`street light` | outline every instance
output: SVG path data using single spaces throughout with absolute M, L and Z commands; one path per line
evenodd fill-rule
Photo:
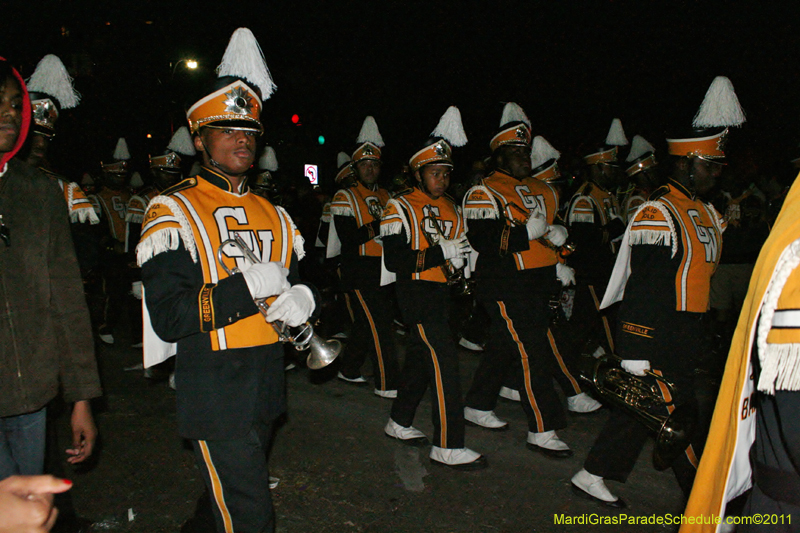
M 181 59 L 174 63 L 172 70 L 173 77 L 179 64 L 184 63 L 188 69 L 192 70 L 196 69 L 199 65 L 197 61 L 193 59 L 189 58 Z

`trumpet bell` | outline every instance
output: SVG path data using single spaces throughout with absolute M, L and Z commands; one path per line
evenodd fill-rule
M 336 359 L 342 350 L 342 345 L 340 341 L 336 339 L 332 339 L 325 341 L 315 333 L 312 337 L 309 343 L 309 348 L 310 352 L 307 358 L 306 363 L 309 369 L 316 370 L 326 367 Z

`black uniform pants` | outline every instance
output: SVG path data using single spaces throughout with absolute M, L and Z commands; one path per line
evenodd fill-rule
M 598 346 L 603 346 L 607 353 L 613 353 L 615 349 L 612 331 L 615 326 L 613 322 L 613 314 L 606 311 L 600 311 L 599 306 L 602 300 L 605 287 L 601 285 L 584 282 L 577 282 L 572 314 L 570 320 L 563 325 L 558 335 L 559 344 L 564 352 L 578 356 L 583 353 L 593 353 Z
M 608 420 L 602 429 L 584 464 L 584 468 L 592 474 L 616 481 L 625 482 L 632 471 L 646 441 L 653 436 L 653 431 L 649 429 L 632 414 L 613 405 Z M 690 444 L 670 465 L 681 488 L 688 498 L 694 479 L 699 459 L 694 446 Z M 678 395 L 677 404 L 687 404 L 693 397 L 691 377 L 682 378 L 672 375 L 668 377 L 684 394 Z M 671 413 L 671 409 L 660 408 L 651 411 L 665 417 Z M 660 386 L 661 393 L 665 400 L 672 397 Z M 654 378 L 642 377 L 650 383 L 656 383 Z
M 397 399 L 392 404 L 391 418 L 401 426 L 408 427 L 412 425 L 417 408 L 429 386 L 432 391 L 432 415 L 434 430 L 433 445 L 442 448 L 464 448 L 464 430 L 463 403 L 460 378 L 458 351 L 449 326 L 449 290 L 446 284 L 421 281 L 398 282 L 397 295 L 404 321 L 413 330 L 407 346 Z
M 368 355 L 372 359 L 374 370 L 375 388 L 383 391 L 397 389 L 398 365 L 392 334 L 393 309 L 389 292 L 395 289 L 393 285 L 382 287 L 367 286 L 350 291 L 350 301 L 355 317 L 353 328 L 339 370 L 347 377 L 358 377 Z
M 649 360 L 654 372 L 661 372 L 665 378 L 674 383 L 675 389 L 670 393 L 662 384 L 657 388 L 665 401 L 672 401 L 679 406 L 683 405 L 692 410 L 696 404 L 693 375 L 693 357 L 703 347 L 702 314 L 672 311 L 631 312 L 623 307 L 620 311 L 620 326 L 617 331 L 618 352 L 622 358 L 634 360 Z M 609 419 L 601 431 L 584 464 L 584 468 L 590 473 L 606 478 L 624 482 L 632 470 L 646 441 L 654 433 L 630 413 L 617 407 L 612 407 Z M 688 496 L 693 482 L 699 460 L 699 447 L 691 445 L 670 465 L 682 490 Z M 624 325 L 629 323 L 651 325 L 647 336 L 631 332 Z M 659 407 L 652 411 L 664 417 L 671 413 L 671 408 Z M 656 384 L 656 379 L 648 376 L 641 378 L 649 383 Z
M 220 440 L 192 440 L 196 461 L 205 481 L 216 523 L 216 528 L 219 533 L 269 533 L 275 530 L 274 513 L 269 488 L 269 476 L 267 455 L 272 437 L 272 423 L 263 422 L 255 422 L 249 433 L 241 438 Z
M 548 337 L 549 312 L 548 303 L 553 293 L 559 289 L 554 266 L 538 269 L 521 271 L 503 280 L 488 280 L 479 287 L 479 296 L 490 317 L 490 328 L 488 340 L 465 400 L 466 406 L 483 411 L 494 410 L 506 373 L 516 358 L 522 369 L 522 379 L 520 391 L 522 407 L 526 414 L 530 432 L 543 432 L 566 427 L 566 418 L 563 407 L 553 385 L 553 375 L 557 370 Z
M 563 393 L 568 397 L 577 395 L 584 391 L 573 370 L 575 367 L 574 358 L 574 354 L 565 353 L 559 347 L 559 339 L 563 333 L 563 329 L 558 329 L 558 326 L 551 326 L 547 332 L 548 341 L 550 345 L 551 351 L 555 364 L 553 377 L 561 388 Z M 521 390 L 524 385 L 524 381 L 522 369 L 519 359 L 513 360 L 511 366 L 504 381 L 504 386 L 516 390 Z

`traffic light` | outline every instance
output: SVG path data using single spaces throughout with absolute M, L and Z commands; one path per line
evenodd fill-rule
M 324 145 L 325 141 L 325 137 L 323 135 L 319 135 L 317 140 L 319 145 Z
M 298 114 L 293 114 L 291 118 L 292 123 L 296 125 L 300 125 L 300 118 Z

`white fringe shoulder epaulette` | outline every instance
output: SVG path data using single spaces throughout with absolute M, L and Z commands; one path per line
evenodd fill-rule
M 171 221 L 178 223 L 179 228 L 165 228 L 157 231 L 140 241 L 136 248 L 137 265 L 141 266 L 154 256 L 167 251 L 177 250 L 181 242 L 189 253 L 194 263 L 198 262 L 196 245 L 190 223 L 174 199 L 167 196 L 160 195 L 153 198 L 148 205 L 148 210 L 151 205 L 162 204 L 171 212 Z M 165 222 L 163 215 L 150 223 Z M 148 228 L 146 224 L 142 229 L 142 235 L 146 232 Z
M 785 249 L 778 260 L 771 282 L 766 292 L 759 319 L 756 339 L 761 370 L 757 386 L 758 390 L 767 394 L 774 395 L 776 390 L 795 391 L 800 390 L 800 344 L 767 344 L 767 338 L 772 326 L 779 299 L 784 288 L 790 276 L 800 264 L 800 238 Z
M 380 233 L 381 237 L 400 234 L 404 229 L 407 237 L 407 243 L 411 243 L 411 235 L 410 226 L 401 204 L 397 199 L 390 199 L 387 204 L 387 206 L 392 205 L 394 206 L 398 217 L 400 220 L 396 222 L 385 223 L 381 223 L 380 228 Z
M 126 222 L 132 222 L 138 224 L 142 224 L 144 217 L 145 212 L 143 210 L 141 213 L 133 212 L 128 208 L 126 216 Z M 137 195 L 132 195 L 128 202 L 129 207 L 133 202 L 138 202 L 145 210 L 148 203 L 145 199 Z
M 305 242 L 303 237 L 297 229 L 297 228 L 287 211 L 282 206 L 275 205 L 275 207 L 279 213 L 283 215 L 288 221 L 291 228 L 293 239 L 293 248 L 299 260 L 302 260 L 305 256 L 304 244 Z
M 345 189 L 340 189 L 334 196 L 334 200 L 332 201 L 330 209 L 331 215 L 355 217 L 354 208 L 355 200 L 351 192 Z M 336 202 L 336 197 L 340 193 L 347 199 L 347 205 L 342 205 Z
M 496 199 L 486 186 L 482 185 L 476 185 L 469 189 L 464 196 L 464 199 L 462 205 L 462 209 L 465 219 L 488 219 L 495 220 L 500 218 L 500 211 Z M 492 207 L 479 208 L 475 207 L 468 207 L 467 202 L 470 195 L 474 191 L 483 191 L 491 203 Z
M 583 223 L 594 223 L 595 219 L 594 210 L 595 203 L 592 197 L 587 195 L 578 194 L 571 199 L 567 215 L 567 223 L 570 224 L 574 222 Z M 582 201 L 587 202 L 592 208 L 587 212 L 577 212 L 577 206 Z
M 728 225 L 723 221 L 722 217 L 715 207 L 710 203 L 705 203 L 706 209 L 710 214 L 713 222 L 716 228 L 720 235 L 723 235 Z
M 646 201 L 638 207 L 636 211 L 631 218 L 629 228 L 631 245 L 646 245 L 671 246 L 671 257 L 676 257 L 678 242 L 677 235 L 673 220 L 668 208 L 663 203 L 656 201 Z M 648 207 L 652 207 L 660 211 L 665 219 L 669 229 L 669 233 L 663 231 L 643 230 L 630 231 L 632 228 L 636 218 L 640 212 Z
M 68 198 L 68 202 L 70 221 L 74 223 L 84 223 L 88 221 L 91 225 L 99 224 L 100 220 L 90 201 L 86 207 L 75 208 L 74 205 L 75 202 L 74 195 L 75 190 L 80 188 L 78 184 L 73 182 L 66 183 Z

